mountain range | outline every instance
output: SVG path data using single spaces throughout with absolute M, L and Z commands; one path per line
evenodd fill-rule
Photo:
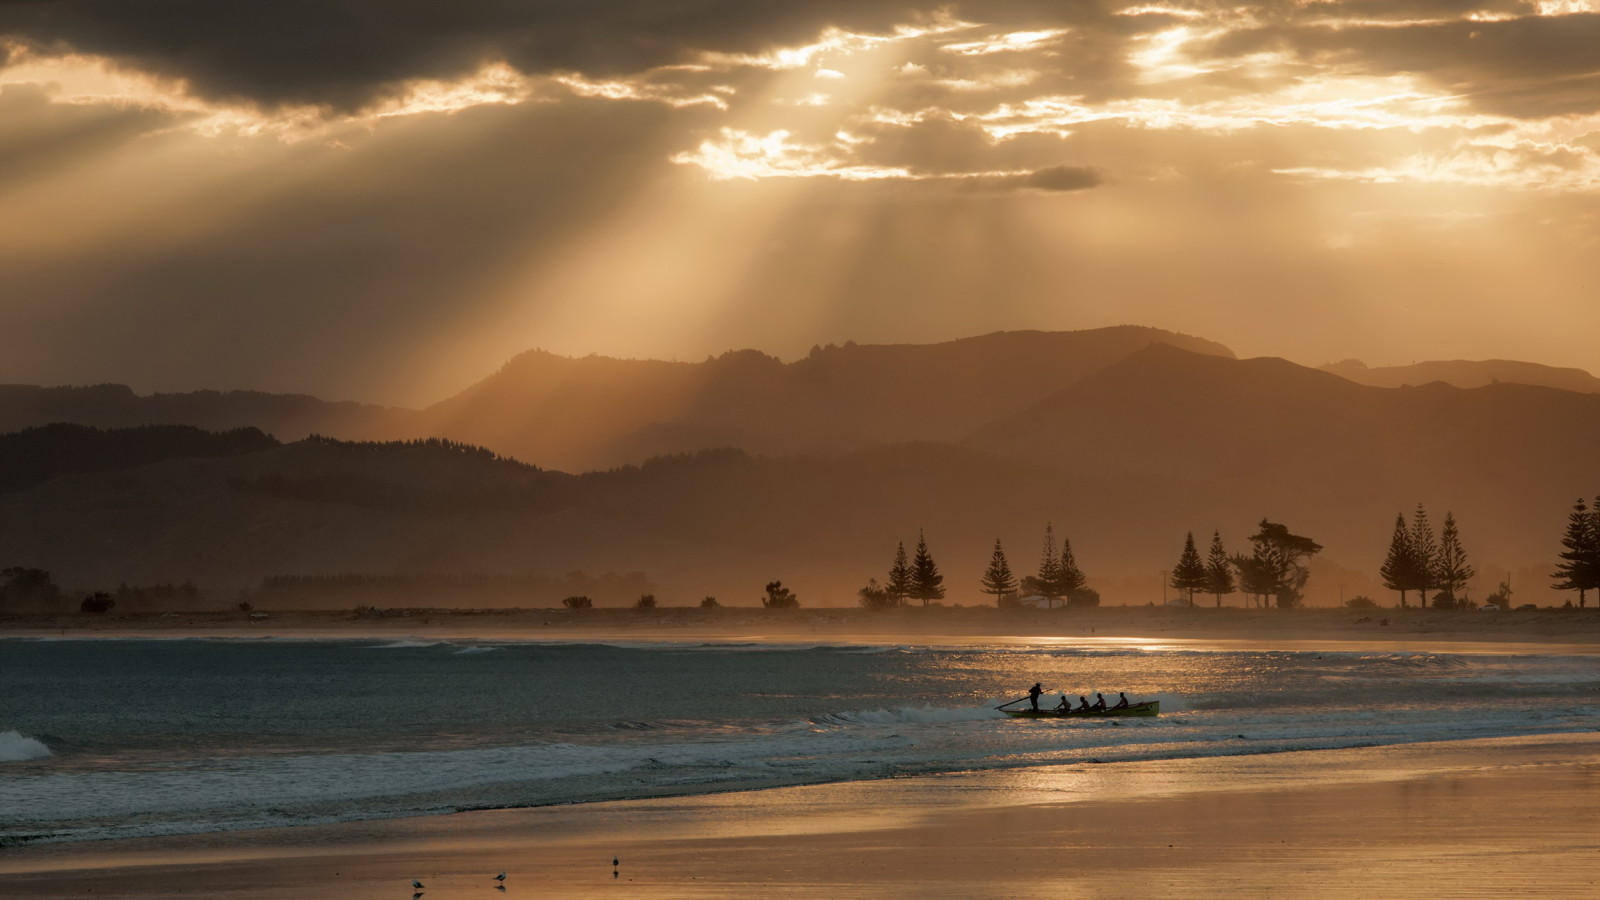
M 249 394 L 136 395 L 124 389 L 0 388 L 0 422 L 14 429 L 46 417 L 103 427 L 180 419 L 209 431 L 255 425 L 286 442 L 171 440 L 172 454 L 111 471 L 70 466 L 0 492 L 0 563 L 44 566 L 72 584 L 179 581 L 238 588 L 272 575 L 365 572 L 647 573 L 665 602 L 692 602 L 714 593 L 726 603 L 753 604 L 763 582 L 780 577 L 809 605 L 853 604 L 853 589 L 885 570 L 897 544 L 925 534 L 951 585 L 950 602 L 985 602 L 975 584 L 997 536 L 1020 573 L 1032 570 L 1045 521 L 1072 540 L 1079 561 L 1109 603 L 1159 601 L 1161 572 L 1173 563 L 1189 529 L 1203 542 L 1217 529 L 1235 550 L 1264 516 L 1323 543 L 1308 599 L 1316 604 L 1380 590 L 1375 578 L 1395 515 L 1424 502 L 1437 521 L 1453 510 L 1480 573 L 1479 597 L 1506 571 L 1539 572 L 1553 561 L 1571 500 L 1600 491 L 1600 394 L 1518 383 L 1377 387 L 1275 358 L 1241 359 L 1210 341 L 1140 327 L 1064 333 L 1003 333 L 937 345 L 824 347 L 791 364 L 748 350 L 690 364 L 526 353 L 463 393 L 421 411 Z M 1541 603 L 1556 597 L 1523 575 L 1517 585 Z M 299 440 L 311 431 L 347 440 Z

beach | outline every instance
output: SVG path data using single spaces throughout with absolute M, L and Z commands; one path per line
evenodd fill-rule
M 508 871 L 505 896 L 753 897 L 758 896 L 908 897 L 1353 896 L 1593 896 L 1600 862 L 1600 735 L 1495 739 L 1215 759 L 1042 767 L 1008 772 L 955 774 L 690 797 L 476 812 L 355 824 L 16 849 L 0 855 L 0 893 L 26 898 L 159 897 L 195 894 L 258 898 L 382 898 L 408 895 L 413 877 L 435 898 L 495 896 L 494 873 Z
M 361 618 L 345 613 L 99 618 L 73 628 L 5 628 L 0 730 L 46 749 L 0 767 L 0 896 L 33 898 L 108 897 L 373 898 L 411 896 L 415 878 L 428 898 L 507 896 L 662 897 L 1593 896 L 1600 867 L 1600 735 L 1594 731 L 1600 659 L 1587 614 L 1377 613 L 1392 623 L 1376 636 L 1354 611 L 1112 609 L 983 618 L 993 610 L 935 610 L 917 634 L 861 611 L 819 610 L 774 617 L 753 610 L 630 611 L 423 612 Z M 1124 721 L 1005 720 L 991 707 L 1037 677 L 1062 690 L 1108 685 L 1164 702 L 1160 718 Z M 507 871 L 504 895 L 491 876 Z

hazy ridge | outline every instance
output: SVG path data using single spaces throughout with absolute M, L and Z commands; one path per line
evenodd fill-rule
M 648 573 L 666 602 L 690 603 L 709 593 L 745 605 L 775 576 L 796 587 L 804 604 L 853 603 L 853 589 L 886 568 L 895 544 L 925 531 L 951 586 L 950 602 L 986 602 L 975 584 L 995 536 L 1003 539 L 1019 572 L 1032 570 L 1044 521 L 1071 538 L 1080 562 L 1109 602 L 1147 602 L 1190 528 L 1204 538 L 1217 528 L 1236 549 L 1260 517 L 1282 520 L 1326 545 L 1310 601 L 1376 590 L 1375 575 L 1394 514 L 1424 501 L 1438 518 L 1453 509 L 1481 574 L 1475 596 L 1492 590 L 1491 573 L 1553 560 L 1570 500 L 1600 490 L 1592 449 L 1600 443 L 1600 396 L 1518 384 L 1381 389 L 1277 359 L 1236 360 L 1222 347 L 1194 339 L 1151 341 L 1151 329 L 1110 329 L 1057 335 L 1014 332 L 929 347 L 826 347 L 793 364 L 745 351 L 698 364 L 524 356 L 457 398 L 415 415 L 442 436 L 492 447 L 545 446 L 553 456 L 628 458 L 652 445 L 698 451 L 574 475 L 451 443 L 375 444 L 309 441 L 208 458 L 180 455 L 117 473 L 67 466 L 59 477 L 0 495 L 0 543 L 7 560 L 56 570 L 69 584 L 176 581 L 246 587 L 269 575 L 359 572 Z M 1557 598 L 1542 585 L 1523 585 L 1539 603 Z

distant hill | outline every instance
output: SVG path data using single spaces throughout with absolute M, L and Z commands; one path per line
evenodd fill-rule
M 1325 365 L 1319 368 L 1360 384 L 1379 387 L 1413 386 L 1441 382 L 1463 388 L 1479 387 L 1497 383 L 1511 383 L 1541 386 L 1586 393 L 1600 393 L 1600 379 L 1581 369 L 1552 367 L 1528 362 L 1494 359 L 1478 361 L 1457 360 L 1423 362 L 1405 366 L 1369 367 L 1356 359 Z
M 283 440 L 298 440 L 311 434 L 327 434 L 352 439 L 384 439 L 414 437 L 407 427 L 412 411 L 350 402 L 331 402 L 304 395 L 273 394 L 255 391 L 203 391 L 139 395 L 125 385 L 106 384 L 89 386 L 43 387 L 24 385 L 0 385 L 0 433 L 61 422 L 111 429 L 151 425 L 186 425 L 217 432 L 254 426 Z
M 982 423 L 1020 409 L 1155 342 L 1231 358 L 1231 350 L 1214 342 L 1152 328 L 1123 326 L 1074 332 L 1006 332 L 930 345 L 828 345 L 791 364 L 749 349 L 693 363 L 589 357 L 570 358 L 539 351 L 524 353 L 461 393 L 423 411 L 246 391 L 138 395 L 124 385 L 65 387 L 0 386 L 0 432 L 62 421 L 110 429 L 148 424 L 184 424 L 215 431 L 254 426 L 289 442 L 315 433 L 354 441 L 440 437 L 476 445 L 544 467 L 576 472 L 605 469 L 661 455 L 732 446 L 756 453 L 844 453 L 888 442 L 954 441 Z
M 0 493 L 28 488 L 64 475 L 132 469 L 165 460 L 233 456 L 279 447 L 278 441 L 254 428 L 241 428 L 217 434 L 188 426 L 167 425 L 105 430 L 80 425 L 54 424 L 0 435 Z
M 976 584 L 996 536 L 1003 539 L 1019 574 L 1035 568 L 1044 521 L 1072 540 L 1079 561 L 1109 603 L 1154 601 L 1188 529 L 1204 541 L 1215 528 L 1237 550 L 1261 517 L 1272 517 L 1326 545 L 1309 599 L 1331 605 L 1342 589 L 1382 597 L 1375 578 L 1394 515 L 1423 500 L 1438 520 L 1454 509 L 1470 554 L 1483 573 L 1473 596 L 1491 590 L 1490 571 L 1552 561 L 1572 498 L 1600 490 L 1589 450 L 1600 435 L 1600 397 L 1526 386 L 1369 388 L 1275 359 L 1235 360 L 1151 346 L 1012 417 L 980 426 L 962 443 L 887 444 L 843 455 L 760 457 L 738 450 L 709 450 L 579 476 L 543 470 L 442 440 L 379 445 L 316 439 L 228 457 L 166 460 L 127 471 L 70 475 L 0 497 L 0 544 L 6 563 L 49 568 L 69 586 L 194 581 L 208 587 L 245 587 L 273 575 L 473 573 L 544 576 L 555 587 L 567 573 L 643 573 L 663 604 L 687 604 L 713 593 L 726 605 L 752 605 L 763 583 L 780 577 L 809 605 L 853 603 L 855 587 L 884 573 L 896 544 L 925 532 L 950 587 L 948 602 L 983 603 Z M 1518 584 L 1538 603 L 1558 599 L 1543 583 Z M 527 602 L 559 603 L 553 593 Z
M 1396 389 L 1371 388 L 1279 359 L 1232 360 L 1156 345 L 1063 390 L 1020 413 L 977 430 L 965 441 L 968 447 L 995 447 L 994 434 L 1011 435 L 998 450 L 1012 460 L 1115 479 L 1157 473 L 1188 483 L 1186 494 L 1164 499 L 1161 504 L 1194 511 L 1258 509 L 1261 516 L 1298 516 L 1313 533 L 1347 535 L 1356 558 L 1381 556 L 1388 532 L 1371 524 L 1424 501 L 1438 518 L 1449 508 L 1509 559 L 1534 559 L 1549 552 L 1549 511 L 1568 507 L 1574 496 L 1600 490 L 1593 449 L 1600 444 L 1600 395 L 1505 383 L 1464 390 L 1439 383 Z
M 490 378 L 423 412 L 414 430 L 479 444 L 511 456 L 570 471 L 597 469 L 705 447 L 732 446 L 759 453 L 842 453 L 890 442 L 955 440 L 983 423 L 1019 411 L 1053 392 L 1155 343 L 1232 358 L 1230 350 L 1213 342 L 1150 328 L 1124 326 L 1075 332 L 1004 332 L 932 345 L 830 345 L 790 364 L 754 351 L 733 352 L 698 363 L 562 357 L 540 351 L 521 354 Z

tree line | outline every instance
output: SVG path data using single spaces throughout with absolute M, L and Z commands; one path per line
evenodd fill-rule
M 1309 574 L 1308 561 L 1323 549 L 1315 540 L 1289 531 L 1287 526 L 1263 518 L 1258 524 L 1258 531 L 1248 538 L 1252 548 L 1250 555 L 1227 553 L 1220 531 L 1215 531 L 1207 558 L 1201 560 L 1192 531 L 1187 533 L 1184 547 L 1168 581 L 1171 587 L 1187 594 L 1187 602 L 1193 606 L 1195 593 L 1212 593 L 1219 608 L 1222 597 L 1238 591 L 1250 598 L 1251 604 L 1264 607 L 1273 601 L 1280 609 L 1302 605 Z
M 1019 591 L 1044 598 L 1048 608 L 1063 600 L 1072 605 L 1098 605 L 1099 594 L 1087 586 L 1087 577 L 1077 564 L 1069 540 L 1063 537 L 1058 553 L 1052 524 L 1046 523 L 1043 552 L 1037 574 L 1017 578 L 1011 569 L 1000 539 L 996 539 L 990 564 L 980 579 L 981 591 L 996 597 L 997 605 L 1004 607 L 1020 604 Z M 885 583 L 881 584 L 874 578 L 857 592 L 861 606 L 878 609 L 904 606 L 907 600 L 921 600 L 923 607 L 946 596 L 944 579 L 920 530 L 915 553 L 908 558 L 903 541 L 899 543 Z

